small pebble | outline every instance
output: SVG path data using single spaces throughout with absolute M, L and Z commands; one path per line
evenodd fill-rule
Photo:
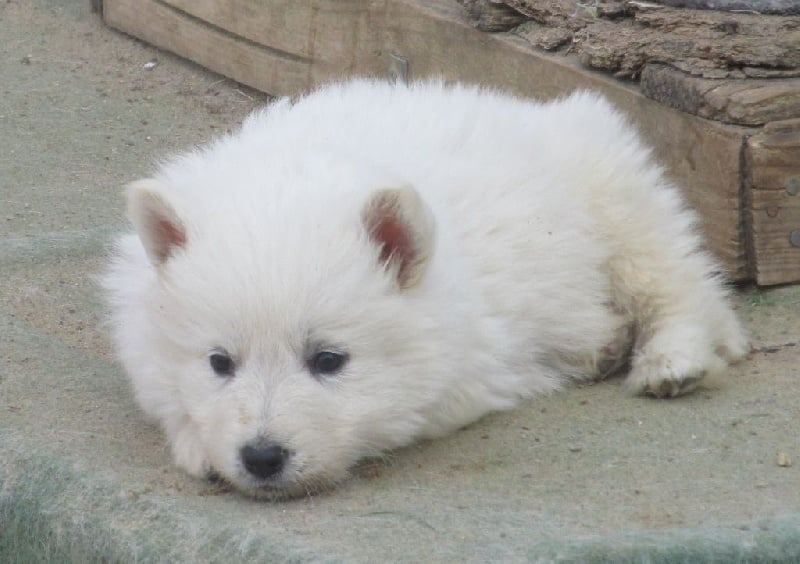
M 784 452 L 779 452 L 777 456 L 777 465 L 781 467 L 790 467 L 792 464 L 791 460 L 788 454 Z

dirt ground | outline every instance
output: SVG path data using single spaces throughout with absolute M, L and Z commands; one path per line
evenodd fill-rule
M 268 97 L 108 29 L 97 14 L 89 14 L 89 0 L 4 0 L 0 5 L 0 70 L 4 78 L 0 91 L 0 118 L 13 137 L 6 138 L 0 161 L 2 207 L 0 234 L 14 233 L 18 235 L 78 228 L 76 215 L 45 204 L 46 195 L 36 187 L 55 182 L 61 183 L 68 208 L 79 208 L 88 185 L 104 184 L 109 188 L 147 172 L 151 163 L 160 155 L 207 139 L 233 125 Z M 99 206 L 90 220 L 93 225 L 106 225 L 119 216 L 118 191 L 108 189 L 103 206 Z M 22 166 L 26 166 L 25 182 L 29 184 L 24 201 L 13 196 L 11 182 Z M 102 163 L 103 179 L 87 163 Z

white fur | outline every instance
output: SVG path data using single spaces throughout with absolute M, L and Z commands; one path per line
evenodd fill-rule
M 746 353 L 747 342 L 729 306 L 717 269 L 694 230 L 694 217 L 627 122 L 603 99 L 584 92 L 546 105 L 475 88 L 426 83 L 405 87 L 359 81 L 327 87 L 297 101 L 281 100 L 248 118 L 239 132 L 161 166 L 156 176 L 129 188 L 130 211 L 138 233 L 123 236 L 105 281 L 113 313 L 114 339 L 142 407 L 165 427 L 177 463 L 194 476 L 216 471 L 239 488 L 258 496 L 296 495 L 340 480 L 358 459 L 458 428 L 490 411 L 512 407 L 523 398 L 558 388 L 566 379 L 595 377 L 605 356 L 621 356 L 632 333 L 637 337 L 627 383 L 632 391 L 667 397 L 689 390 Z M 411 236 L 415 261 L 401 280 L 398 260 L 384 261 L 364 219 L 380 190 L 399 198 L 397 215 Z M 243 468 L 238 449 L 261 438 L 276 442 L 292 452 L 282 472 L 266 480 L 255 479 Z M 305 366 L 311 342 L 347 351 L 351 359 L 339 374 L 317 378 Z M 209 368 L 209 354 L 222 347 L 236 359 L 236 376 L 222 379 Z M 181 230 L 186 241 L 174 240 L 156 228 L 160 217 Z

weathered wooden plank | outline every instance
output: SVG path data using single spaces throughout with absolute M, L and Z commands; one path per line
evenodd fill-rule
M 264 2 L 232 0 L 223 1 L 215 0 L 159 0 L 164 4 L 191 15 L 213 26 L 272 49 L 301 57 L 318 60 L 320 54 L 313 51 L 313 39 L 320 30 L 329 32 L 333 39 L 344 39 L 340 35 L 342 18 L 352 17 L 354 13 L 359 11 L 358 1 L 346 0 L 322 6 L 324 12 L 320 13 L 319 7 L 309 2 L 285 0 L 270 0 L 268 9 L 264 9 Z M 346 22 L 345 26 L 353 26 L 353 22 Z
M 800 132 L 800 119 L 793 119 L 769 124 L 762 130 L 761 135 L 754 136 L 749 143 L 757 149 L 751 156 L 752 162 L 751 167 L 752 183 L 760 190 L 770 190 L 783 191 L 787 189 L 787 184 L 793 177 L 800 183 L 800 176 L 798 170 L 800 163 L 798 152 L 798 132 Z
M 158 0 L 104 0 L 103 19 L 110 25 L 157 46 L 186 57 L 212 70 L 255 88 L 267 91 L 275 84 L 283 84 L 292 89 L 302 89 L 308 84 L 313 60 L 299 53 L 280 50 L 244 39 L 221 28 L 213 27 L 193 16 Z
M 497 0 L 458 0 L 465 7 L 469 16 L 477 29 L 488 32 L 507 31 L 527 20 L 527 17 L 521 14 L 516 10 Z
M 526 40 L 509 34 L 486 34 L 475 29 L 463 9 L 455 0 L 420 1 L 416 0 L 274 0 L 267 2 L 256 0 L 105 0 L 105 17 L 110 25 L 188 58 L 243 83 L 276 95 L 294 95 L 325 81 L 356 75 L 385 76 L 389 53 L 407 58 L 410 78 L 436 77 L 498 87 L 527 96 L 550 98 L 578 89 L 592 89 L 604 93 L 637 125 L 673 178 L 684 188 L 691 204 L 699 210 L 710 247 L 733 277 L 741 280 L 748 272 L 741 228 L 739 164 L 744 129 L 703 120 L 668 108 L 642 95 L 635 87 L 582 68 L 575 57 L 551 56 L 534 50 Z
M 800 18 L 793 16 L 783 16 L 677 9 L 654 6 L 648 9 L 635 11 L 633 20 L 624 25 L 600 19 L 575 33 L 575 42 L 585 64 L 590 67 L 614 71 L 620 75 L 636 77 L 647 62 L 665 62 L 708 78 L 725 78 L 742 74 L 741 67 L 793 69 L 795 77 L 800 65 Z
M 729 123 L 753 126 L 800 116 L 800 78 L 776 79 L 732 79 L 718 80 L 695 77 L 666 65 L 648 64 L 642 72 L 640 84 L 645 95 L 671 107 L 703 117 Z
M 382 1 L 340 0 L 334 1 L 272 0 L 268 3 L 256 0 L 159 0 L 166 4 L 211 24 L 216 29 L 221 29 L 275 51 L 308 59 L 314 63 L 301 88 L 307 88 L 316 83 L 331 79 L 353 67 L 366 68 L 373 72 L 385 72 L 385 58 L 372 49 L 379 49 L 382 27 L 371 24 L 376 18 L 380 21 L 386 3 Z M 285 94 L 296 92 L 297 86 L 287 84 L 287 88 L 270 93 Z M 273 83 L 273 88 L 281 83 Z
M 746 150 L 746 180 L 748 236 L 751 250 L 754 275 L 759 284 L 768 285 L 800 281 L 800 119 L 769 124 L 758 134 L 749 139 Z

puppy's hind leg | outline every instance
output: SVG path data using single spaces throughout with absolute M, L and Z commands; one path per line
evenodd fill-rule
M 608 266 L 615 306 L 628 312 L 636 326 L 636 344 L 626 385 L 632 392 L 660 397 L 673 397 L 690 391 L 702 383 L 713 383 L 714 377 L 722 373 L 728 364 L 742 358 L 748 351 L 747 340 L 730 306 L 726 290 L 714 260 L 702 248 L 701 240 L 695 230 L 695 218 L 692 212 L 684 208 L 676 189 L 667 182 L 656 167 L 645 165 L 644 174 L 619 179 L 622 184 L 606 193 L 607 199 L 601 204 L 603 228 L 612 250 Z

